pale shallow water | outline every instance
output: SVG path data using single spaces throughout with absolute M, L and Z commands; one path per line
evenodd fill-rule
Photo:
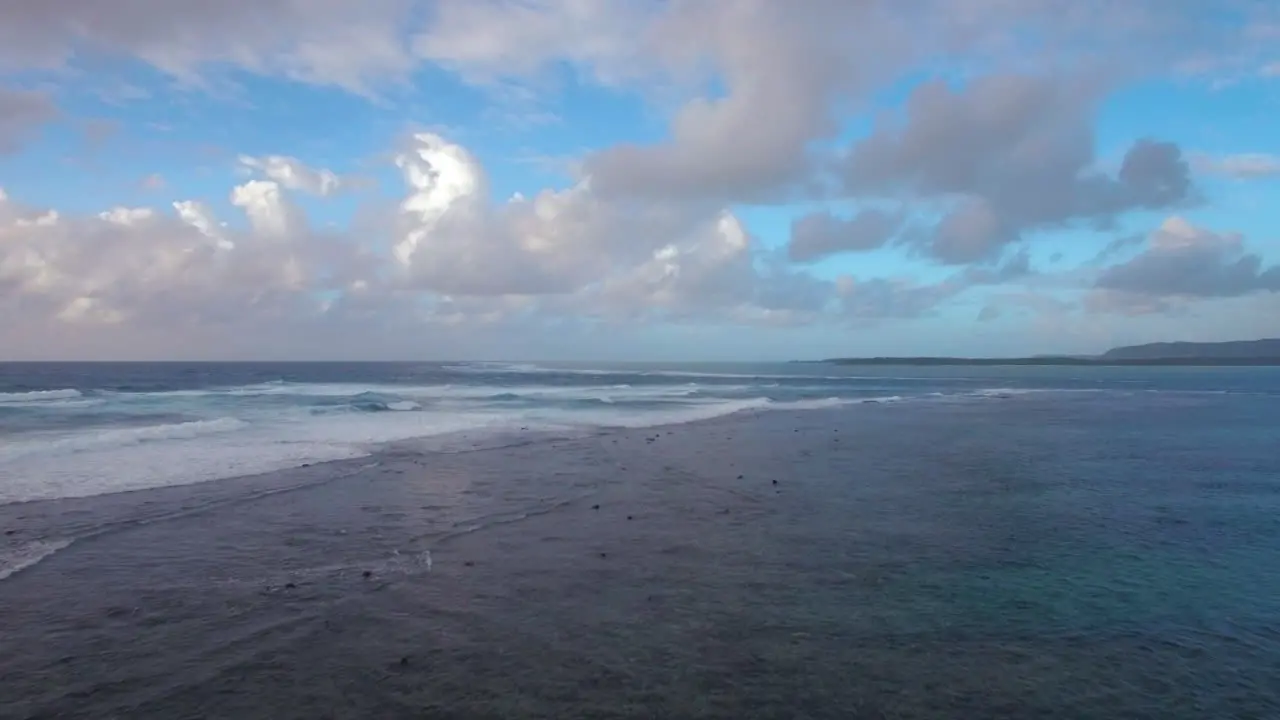
M 965 374 L 846 380 L 776 398 L 780 402 L 901 396 L 919 399 L 778 411 L 761 408 L 688 424 L 636 429 L 571 426 L 495 428 L 369 447 L 358 457 L 235 479 L 0 505 L 4 553 L 16 567 L 0 583 L 0 717 L 293 717 L 1267 718 L 1280 716 L 1280 421 L 1273 370 L 996 373 L 965 368 Z M 726 386 L 799 382 L 717 370 Z M 523 382 L 547 370 L 518 368 L 508 386 Z

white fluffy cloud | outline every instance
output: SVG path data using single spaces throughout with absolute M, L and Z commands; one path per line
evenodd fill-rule
M 238 158 L 241 166 L 250 171 L 257 173 L 287 189 L 303 191 L 313 195 L 324 196 L 334 195 L 346 186 L 347 182 L 336 173 L 330 170 L 313 168 L 294 157 L 275 155 L 256 157 L 242 155 Z
M 320 286 L 319 254 L 302 245 L 302 238 L 289 238 L 287 243 L 266 242 L 261 233 L 233 233 L 220 228 L 203 208 L 193 203 L 177 203 L 173 215 L 148 208 L 114 208 L 92 216 L 68 217 L 51 210 L 28 209 L 5 196 L 0 202 L 0 301 L 7 311 L 6 317 L 27 322 L 143 323 L 180 324 L 234 318 L 262 308 L 262 304 L 304 299 L 305 292 Z
M 757 270 L 752 238 L 735 215 L 720 208 L 600 198 L 589 179 L 561 191 L 544 191 L 531 198 L 517 196 L 499 204 L 490 201 L 485 171 L 466 149 L 433 134 L 416 134 L 410 146 L 395 159 L 411 192 L 402 203 L 393 253 L 410 285 L 447 296 L 550 296 L 546 306 L 583 315 L 618 318 L 654 315 L 673 317 L 722 313 L 731 318 L 766 317 L 771 311 L 794 310 L 795 298 L 779 285 L 792 280 L 781 273 Z
M 388 233 L 377 237 L 318 233 L 289 194 L 305 188 L 254 178 L 230 189 L 228 200 L 243 216 L 236 222 L 223 220 L 202 200 L 177 201 L 168 208 L 117 207 L 81 217 L 25 206 L 5 194 L 0 200 L 0 331 L 7 343 L 111 330 L 124 347 L 132 337 L 183 337 L 183 351 L 214 348 L 239 331 L 273 341 L 308 328 L 317 336 L 367 330 L 370 322 L 407 329 L 514 322 L 535 323 L 574 318 L 606 323 L 664 320 L 778 325 L 809 321 L 832 310 L 835 287 L 768 259 L 738 218 L 725 209 L 600 199 L 586 181 L 565 189 L 496 203 L 490 199 L 485 171 L 467 149 L 433 133 L 416 134 L 394 159 L 404 178 L 404 194 Z

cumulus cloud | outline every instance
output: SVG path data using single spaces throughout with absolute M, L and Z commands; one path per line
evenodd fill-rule
M 266 243 L 254 234 L 233 234 L 215 222 L 204 207 L 180 203 L 171 215 L 148 208 L 117 207 L 92 216 L 64 216 L 54 211 L 26 208 L 5 196 L 0 202 L 0 307 L 40 312 L 25 319 L 162 325 L 202 324 L 281 310 L 280 304 L 307 303 L 306 291 L 323 288 L 322 254 L 299 238 L 287 243 Z
M 861 211 L 847 219 L 837 217 L 827 211 L 820 211 L 803 216 L 792 223 L 790 237 L 787 248 L 789 257 L 793 260 L 802 262 L 820 259 L 837 253 L 862 251 L 878 248 L 887 243 L 902 225 L 904 218 L 902 214 L 872 208 Z
M 17 149 L 21 141 L 25 139 L 39 126 L 58 117 L 58 110 L 52 99 L 47 93 L 6 89 L 0 86 L 0 153 L 9 153 Z
M 733 202 L 775 200 L 807 192 L 805 177 L 816 161 L 814 142 L 835 137 L 849 111 L 865 109 L 869 89 L 897 80 L 919 63 L 954 56 L 975 67 L 1015 59 L 1023 68 L 1043 68 L 1105 55 L 1111 75 L 1166 64 L 1189 53 L 1230 42 L 1204 30 L 1205 7 L 1140 0 L 1122 5 L 1086 0 L 930 0 L 846 2 L 831 0 L 651 3 L 638 0 L 610 4 L 609 13 L 577 0 L 444 0 L 431 26 L 418 39 L 418 51 L 470 78 L 525 77 L 567 62 L 582 80 L 659 89 L 666 109 L 677 96 L 665 141 L 614 145 L 588 155 L 582 164 L 601 195 Z
M 1280 266 L 1265 267 L 1261 256 L 1246 251 L 1243 237 L 1236 233 L 1218 233 L 1194 225 L 1177 216 L 1168 219 L 1149 237 L 1146 248 L 1138 255 L 1126 262 L 1106 268 L 1098 278 L 1095 286 L 1098 291 L 1091 300 L 1094 309 L 1116 309 L 1137 313 L 1162 311 L 1176 308 L 1193 299 L 1237 297 L 1263 291 L 1280 292 Z
M 775 263 L 759 263 L 754 241 L 737 217 L 721 208 L 600 198 L 589 179 L 562 190 L 546 190 L 529 199 L 519 195 L 499 204 L 490 201 L 487 174 L 468 149 L 431 133 L 420 133 L 396 159 L 410 192 L 401 204 L 393 252 L 404 283 L 445 296 L 543 296 L 542 306 L 564 313 L 610 319 L 720 317 L 731 320 L 766 319 L 770 322 L 823 310 L 824 286 Z
M 905 106 L 905 121 L 885 121 L 874 133 L 851 148 L 839 166 L 845 194 L 935 203 L 947 208 L 942 219 L 918 240 L 926 252 L 944 263 L 961 264 L 987 260 L 1031 231 L 1085 222 L 1106 224 L 1125 211 L 1176 206 L 1194 197 L 1188 167 L 1176 145 L 1144 139 L 1134 142 L 1114 178 L 1095 169 L 1092 115 L 1100 97 L 1096 83 L 1063 76 L 996 75 L 983 77 L 958 90 L 939 80 L 917 87 Z
M 1127 211 L 1172 209 L 1197 197 L 1180 149 L 1171 143 L 1137 140 L 1113 172 L 1100 171 L 1093 138 L 1094 114 L 1117 81 L 1230 45 L 1227 38 L 1205 35 L 1205 5 L 1187 0 L 828 0 L 701 2 L 542 0 L 233 0 L 213 4 L 182 0 L 49 0 L 0 10 L 0 71 L 83 70 L 84 57 L 129 58 L 192 86 L 253 73 L 372 95 L 410 80 L 424 61 L 521 103 L 570 81 L 641 96 L 666 125 L 664 138 L 596 147 L 575 160 L 572 184 L 502 199 L 474 153 L 441 135 L 420 132 L 392 151 L 405 191 L 384 213 L 369 199 L 355 228 L 321 232 L 313 225 L 296 196 L 333 197 L 353 187 L 354 179 L 286 155 L 240 156 L 246 178 L 225 195 L 230 207 L 195 197 L 160 207 L 114 207 L 73 216 L 0 198 L 0 333 L 61 347 L 106 328 L 137 347 L 232 347 L 239 336 L 286 344 L 303 338 L 395 336 L 411 351 L 423 330 L 487 326 L 508 332 L 569 322 L 708 321 L 768 325 L 924 316 L 978 286 L 1016 284 L 1036 277 L 1021 241 L 1039 231 L 1071 226 L 1106 227 Z M 904 277 L 830 279 L 799 266 L 839 253 L 902 245 L 959 269 L 936 283 Z M 852 116 L 874 116 L 878 90 L 942 63 L 961 68 L 969 81 L 958 87 L 930 80 L 912 92 L 904 116 L 875 122 L 870 136 L 840 150 Z M 786 248 L 765 247 L 743 223 L 742 204 L 824 200 L 864 209 L 849 217 L 824 209 L 795 221 Z M 45 94 L 0 90 L 0 152 L 10 149 L 58 111 Z M 1234 280 L 1265 287 L 1273 272 L 1220 248 L 1211 257 Z M 1116 266 L 1105 273 L 1097 291 L 1155 298 L 1134 279 L 1147 273 Z M 1215 172 L 1269 174 L 1262 159 L 1219 159 Z M 166 187 L 157 175 L 143 185 L 156 192 Z M 1109 73 L 1090 75 L 1091 57 Z M 1013 58 L 1022 74 L 1001 72 Z M 1223 288 L 1221 277 L 1196 287 Z
M 232 188 L 227 198 L 243 222 L 220 219 L 208 202 L 179 200 L 169 208 L 115 207 L 89 215 L 63 215 L 51 209 L 27 207 L 4 195 L 0 213 L 0 334 L 65 343 L 68 334 L 100 332 L 110 325 L 118 338 L 145 336 L 161 344 L 166 327 L 183 350 L 221 348 L 236 331 L 274 343 L 309 329 L 313 338 L 336 332 L 370 332 L 371 326 L 396 327 L 399 334 L 434 327 L 483 326 L 520 321 L 532 326 L 569 319 L 609 322 L 696 321 L 773 325 L 809 322 L 833 312 L 834 285 L 791 269 L 782 258 L 759 247 L 740 220 L 725 209 L 600 199 L 587 182 L 526 198 L 492 202 L 485 170 L 467 149 L 431 133 L 415 135 L 395 160 L 405 180 L 405 193 L 387 233 L 376 237 L 317 232 L 281 182 L 254 178 Z
M 300 191 L 319 196 L 327 196 L 335 194 L 346 187 L 346 181 L 333 171 L 321 168 L 313 168 L 294 157 L 275 155 L 256 157 L 241 155 L 238 159 L 242 167 L 257 173 L 287 189 Z

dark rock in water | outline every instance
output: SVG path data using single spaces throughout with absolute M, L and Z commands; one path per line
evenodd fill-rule
M 779 484 L 777 480 L 775 479 L 773 480 L 772 481 L 772 485 L 776 486 Z
M 738 480 L 740 480 L 744 479 L 744 475 L 740 474 L 737 477 Z
M 409 657 L 405 656 L 400 658 L 399 663 L 401 666 L 405 666 L 409 665 L 410 661 Z
M 627 520 L 632 520 L 633 518 L 633 516 L 632 515 L 628 515 L 627 518 Z
M 297 585 L 294 583 L 290 582 L 285 584 L 285 589 L 290 589 L 288 590 L 296 589 Z
M 464 562 L 464 566 L 470 567 L 474 566 L 475 562 L 469 560 Z
M 365 570 L 364 572 L 363 570 L 362 576 L 367 579 L 368 578 L 372 577 L 373 572 L 369 570 Z
M 309 463 L 303 463 L 301 466 L 301 467 L 306 468 L 311 466 L 311 464 Z
M 10 529 L 12 530 L 6 530 L 4 534 L 7 536 L 11 536 L 16 534 L 18 530 L 14 530 Z
M 601 558 L 605 558 L 607 557 L 607 553 L 603 552 L 599 553 L 599 554 Z
M 598 510 L 600 509 L 600 505 L 599 504 L 595 504 L 591 506 L 593 510 Z

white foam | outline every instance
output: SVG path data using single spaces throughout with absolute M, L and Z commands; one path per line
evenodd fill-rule
M 1043 394 L 1086 394 L 1115 391 L 1095 388 L 984 388 L 965 393 L 965 395 L 973 397 L 997 398 L 1024 395 Z
M 7 393 L 0 393 L 0 404 L 19 403 L 27 403 L 64 400 L 82 397 L 81 391 L 74 389 L 58 389 L 53 390 Z
M 244 421 L 234 418 L 218 418 L 216 419 L 134 427 L 86 430 L 67 434 L 42 434 L 33 438 L 9 442 L 0 448 L 0 461 L 17 458 L 27 455 L 57 453 L 66 454 L 105 448 L 112 449 L 148 442 L 171 440 L 187 440 L 210 434 L 236 431 L 247 426 Z
M 1046 391 L 1037 389 L 1003 388 L 986 388 L 973 391 L 967 394 L 972 396 L 981 397 L 996 397 L 1039 393 Z
M 606 396 L 614 400 L 657 398 L 680 395 L 684 390 L 668 385 L 653 385 L 636 388 L 630 385 L 579 385 L 560 387 L 533 384 L 514 386 L 490 385 L 414 385 L 335 383 L 284 383 L 275 382 L 232 387 L 140 393 L 111 393 L 117 401 L 226 398 L 230 400 L 241 398 L 289 396 L 320 398 L 353 398 L 369 394 L 391 396 L 413 401 L 460 400 L 484 400 L 499 396 L 512 395 L 531 400 L 548 399 L 576 400 L 595 399 Z M 716 390 L 728 391 L 745 389 L 750 386 L 722 387 Z
M 40 540 L 0 549 L 0 582 L 21 571 L 31 567 L 57 552 L 69 546 L 72 540 Z
M 295 383 L 280 381 L 230 387 L 157 393 L 95 393 L 86 399 L 70 391 L 46 391 L 42 398 L 13 401 L 63 403 L 92 399 L 105 403 L 108 412 L 191 416 L 191 420 L 140 426 L 30 432 L 0 444 L 0 502 L 84 496 L 198 482 L 366 455 L 386 443 L 443 435 L 620 427 L 637 428 L 697 422 L 740 412 L 819 410 L 853 404 L 996 397 L 1036 390 L 989 388 L 967 393 L 928 396 L 840 397 L 782 400 L 762 396 L 779 392 L 756 383 L 727 384 L 694 382 L 700 376 L 757 378 L 766 376 L 659 371 L 659 376 L 673 379 L 626 383 L 588 380 L 583 384 L 540 384 L 532 377 L 516 386 L 476 384 Z M 788 391 L 816 395 L 839 392 L 816 383 L 804 385 L 812 376 L 784 376 L 800 382 Z M 532 365 L 470 366 L 478 371 L 560 372 Z M 373 395 L 383 412 L 364 412 L 357 401 Z
M 745 379 L 829 380 L 835 381 L 856 380 L 884 380 L 893 378 L 874 376 L 788 374 L 746 373 L 681 370 L 650 370 L 609 368 L 549 367 L 526 363 L 500 363 L 495 362 L 447 366 L 443 368 L 454 372 L 491 374 L 496 373 L 521 374 L 552 374 L 598 376 L 612 376 L 623 375 L 647 377 Z
M 859 398 L 853 402 L 859 404 L 891 404 L 905 401 L 907 398 L 895 395 L 895 396 L 872 397 L 864 398 Z M 939 393 L 935 393 L 931 395 L 937 397 L 943 396 Z

